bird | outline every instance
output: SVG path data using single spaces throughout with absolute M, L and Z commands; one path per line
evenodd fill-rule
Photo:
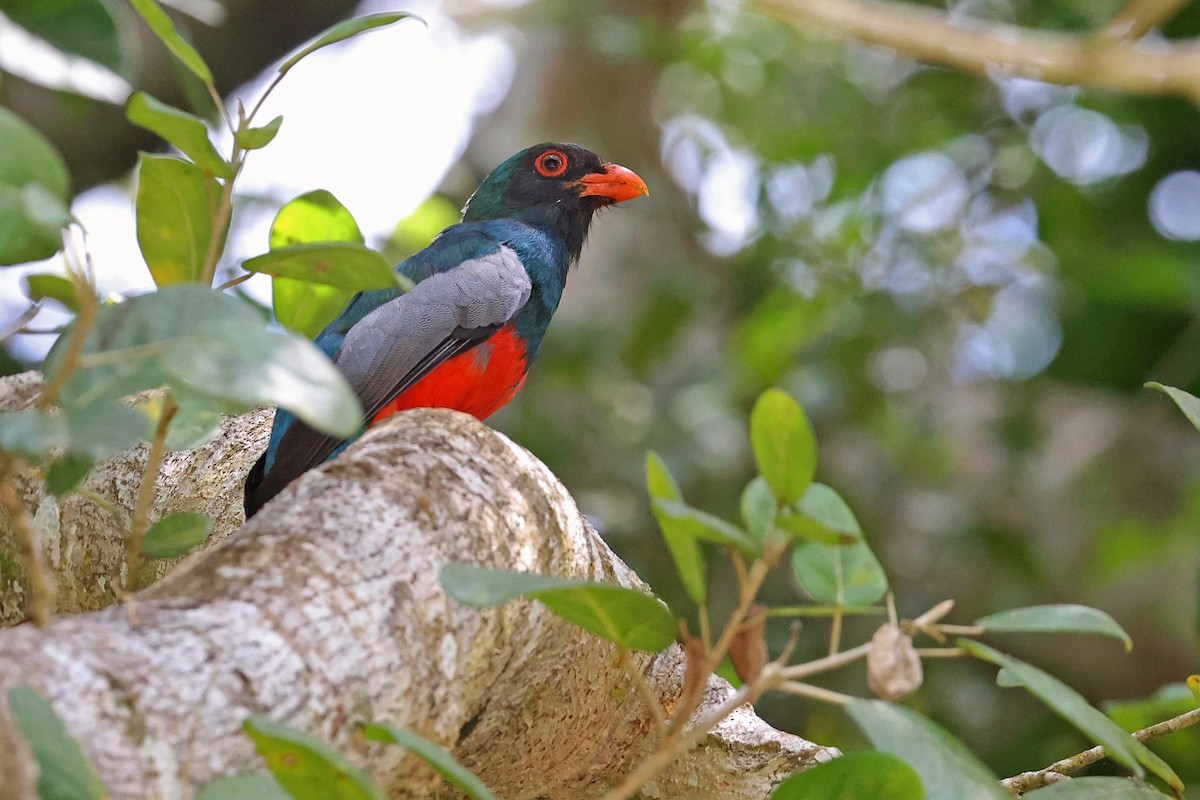
M 520 151 L 492 170 L 466 202 L 461 221 L 443 230 L 427 247 L 398 264 L 394 270 L 414 283 L 408 292 L 395 288 L 359 292 L 315 340 L 356 393 L 365 413 L 359 434 L 399 411 L 422 407 L 451 408 L 483 420 L 508 403 L 522 386 L 562 295 L 569 269 L 578 262 L 593 216 L 598 209 L 650 194 L 645 182 L 634 172 L 573 143 L 546 142 Z M 277 410 L 267 448 L 247 476 L 243 503 L 247 520 L 297 477 L 341 452 L 358 436 L 345 440 L 319 432 L 283 409 Z

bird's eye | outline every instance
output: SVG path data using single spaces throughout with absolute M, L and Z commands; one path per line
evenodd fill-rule
M 558 177 L 564 174 L 568 167 L 568 160 L 566 155 L 560 151 L 556 150 L 549 150 L 540 154 L 535 161 L 534 165 L 539 174 L 546 177 Z

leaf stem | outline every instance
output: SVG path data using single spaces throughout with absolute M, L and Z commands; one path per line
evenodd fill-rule
M 159 419 L 150 445 L 126 542 L 126 571 L 124 586 L 127 592 L 135 592 L 137 579 L 142 563 L 142 541 L 148 527 L 150 510 L 153 502 L 159 470 L 166 450 L 165 443 L 169 424 L 179 408 L 168 391 L 164 397 Z
M 66 350 L 57 370 L 45 385 L 36 405 L 39 410 L 47 410 L 55 405 L 62 390 L 72 375 L 79 367 L 88 335 L 95 322 L 98 311 L 98 302 L 92 285 L 80 274 L 72 275 L 75 294 L 79 305 L 79 312 L 70 332 Z
M 859 699 L 853 696 L 821 687 L 795 681 L 785 681 L 778 686 L 779 690 L 795 695 L 808 697 L 816 700 L 841 706 L 847 705 Z
M 219 286 L 218 286 L 216 291 L 221 292 L 241 284 L 249 280 L 254 277 L 256 273 L 247 272 L 245 274 L 238 276 L 226 281 Z

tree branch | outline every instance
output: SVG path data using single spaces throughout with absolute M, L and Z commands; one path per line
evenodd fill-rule
M 596 798 L 647 757 L 654 746 L 653 715 L 629 679 L 628 669 L 643 671 L 656 702 L 669 708 L 682 689 L 685 659 L 677 646 L 657 655 L 632 654 L 626 666 L 614 647 L 557 618 L 538 603 L 517 602 L 479 612 L 448 600 L 437 577 L 441 564 L 451 561 L 642 585 L 595 533 L 553 475 L 531 455 L 466 415 L 426 409 L 401 415 L 373 430 L 343 456 L 300 479 L 221 545 L 191 557 L 157 585 L 137 595 L 137 627 L 119 607 L 63 619 L 43 631 L 27 625 L 0 632 L 0 690 L 26 683 L 47 697 L 79 740 L 115 797 L 186 797 L 215 777 L 262 768 L 239 724 L 250 713 L 264 713 L 332 742 L 394 797 L 435 797 L 439 778 L 401 750 L 354 737 L 356 723 L 378 720 L 407 727 L 447 746 L 502 797 Z M 653 781 L 659 798 L 762 800 L 786 774 L 833 753 L 769 727 L 743 705 Z M 34 798 L 30 754 L 0 698 L 0 800 Z M 240 503 L 240 483 L 258 449 L 244 455 L 211 451 L 197 457 L 226 472 L 227 504 Z M 726 682 L 712 677 L 696 718 L 707 717 L 736 696 Z M 262 414 L 230 420 L 230 430 L 244 427 L 266 433 Z
M 1040 770 L 1020 774 L 1003 780 L 1003 785 L 1015 794 L 1022 794 L 1047 785 L 1083 768 L 1106 758 L 1107 754 L 1103 747 L 1097 746 L 1054 763 Z M 1138 741 L 1146 742 L 1189 727 L 1200 721 L 1200 709 L 1194 709 L 1183 714 L 1137 731 L 1132 734 Z
M 1111 35 L 1076 34 L 1034 30 L 1011 24 L 965 19 L 926 7 L 894 0 L 751 0 L 750 7 L 764 14 L 798 26 L 816 26 L 834 30 L 839 35 L 891 48 L 913 58 L 983 75 L 998 71 L 1047 82 L 1142 94 L 1175 94 L 1200 103 L 1200 44 L 1195 39 L 1181 42 L 1134 42 L 1130 38 L 1140 26 L 1167 18 L 1180 4 L 1171 0 L 1137 3 L 1120 20 L 1119 28 L 1105 28 Z M 1129 36 L 1112 36 L 1119 29 L 1129 28 Z

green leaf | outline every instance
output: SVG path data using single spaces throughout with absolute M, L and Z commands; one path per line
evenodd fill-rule
M 151 428 L 145 415 L 114 398 L 99 398 L 92 402 L 80 405 L 64 405 L 62 410 L 66 421 L 69 437 L 69 448 L 71 453 L 97 460 L 127 449 L 137 443 L 148 439 L 151 434 Z
M 491 606 L 520 597 L 539 600 L 561 617 L 601 637 L 631 649 L 658 652 L 675 641 L 676 621 L 664 603 L 652 595 L 614 584 L 576 581 L 551 576 L 486 569 L 463 564 L 448 563 L 441 568 L 441 581 L 449 596 L 462 604 L 477 607 Z
M 139 246 L 156 284 L 161 287 L 182 283 L 197 283 L 202 277 L 213 232 L 212 210 L 220 191 L 217 181 L 197 166 L 176 158 L 142 153 L 140 159 L 136 203 L 136 229 Z
M 670 528 L 674 534 L 736 547 L 746 554 L 755 555 L 761 548 L 747 533 L 715 516 L 694 508 L 680 501 L 660 499 L 653 502 L 655 515 L 664 531 Z
M 781 503 L 788 504 L 797 502 L 803 495 L 814 476 L 816 464 L 816 442 L 809 422 L 802 408 L 790 395 L 779 389 L 769 389 L 761 395 L 752 410 L 750 422 L 750 436 L 753 452 L 761 474 L 770 486 Z
M 1103 611 L 1082 605 L 1060 604 L 1036 606 L 1009 610 L 983 617 L 974 623 L 989 632 L 1052 632 L 1097 634 L 1113 637 L 1123 642 L 1127 651 L 1131 650 L 1133 645 L 1129 636 L 1113 618 Z
M 796 538 L 811 540 L 828 544 L 849 544 L 861 539 L 862 534 L 860 525 L 849 507 L 836 491 L 826 485 L 813 482 L 808 488 L 801 500 L 793 507 L 782 509 L 776 521 L 778 526 Z
M 168 384 L 191 407 L 202 405 L 217 411 L 236 411 L 263 404 L 280 405 L 318 429 L 344 438 L 356 434 L 361 426 L 361 408 L 351 388 L 326 356 L 309 340 L 271 328 L 255 307 L 237 297 L 194 284 L 180 284 L 101 308 L 95 326 L 85 342 L 81 366 L 65 387 L 61 402 L 70 419 L 79 419 L 83 427 L 70 431 L 74 436 L 104 436 L 106 426 L 92 424 L 87 431 L 87 415 L 105 407 L 101 403 Z M 48 376 L 57 373 L 69 336 L 63 336 L 45 360 Z M 144 413 L 123 409 L 143 429 L 148 421 Z
M 384 796 L 373 784 L 367 776 L 326 744 L 302 732 L 261 715 L 252 715 L 244 722 L 244 727 L 276 780 L 294 800 L 384 800 Z
M 69 191 L 69 181 L 65 164 L 54 148 L 37 130 L 6 109 L 0 106 L 0 265 L 16 264 L 50 257 L 61 248 L 61 230 L 71 219 L 66 205 Z
M 123 51 L 121 35 L 111 10 L 100 0 L 2 0 L 0 9 L 11 21 L 65 53 L 79 56 L 92 61 L 120 74 L 129 75 L 130 61 Z
M 90 457 L 71 454 L 67 454 L 52 463 L 46 473 L 46 483 L 47 489 L 52 495 L 59 497 L 66 494 L 74 489 L 90 471 L 95 462 Z
M 265 125 L 258 127 L 248 127 L 238 130 L 235 135 L 236 143 L 245 150 L 251 150 L 260 149 L 268 145 L 277 135 L 283 120 L 283 116 L 277 116 Z
M 162 367 L 171 378 L 184 382 L 189 391 L 221 401 L 245 406 L 272 405 L 283 407 L 314 428 L 344 438 L 354 436 L 361 430 L 363 410 L 353 391 L 328 357 L 311 342 L 295 334 L 268 329 L 261 320 L 220 322 L 204 325 L 194 336 L 178 339 L 168 346 L 162 358 Z
M 891 754 L 875 751 L 861 751 L 849 753 L 826 763 L 816 765 L 793 775 L 778 786 L 769 800 L 884 800 L 923 800 L 925 793 L 920 777 L 907 763 Z
M 793 573 L 802 588 L 817 602 L 845 606 L 868 606 L 877 602 L 888 590 L 887 575 L 864 539 L 860 538 L 852 543 L 834 545 L 808 540 L 797 541 L 792 558 Z
M 348 242 L 363 245 L 364 238 L 358 225 L 350 211 L 331 193 L 325 190 L 314 190 L 299 196 L 283 205 L 277 213 L 272 223 L 269 235 L 269 246 L 272 251 L 300 244 L 313 243 Z
M 214 85 L 213 76 L 208 66 L 193 46 L 184 39 L 170 18 L 155 0 L 130 0 L 131 5 L 142 17 L 155 34 L 175 57 L 190 71 L 208 85 Z
M 680 526 L 673 523 L 654 506 L 653 511 L 685 589 L 695 603 L 704 604 L 706 597 L 706 567 L 703 553 L 696 539 Z M 647 490 L 652 501 L 664 500 L 681 502 L 681 494 L 665 463 L 654 451 L 647 452 L 646 469 Z
M 1148 785 L 1133 779 L 1118 777 L 1083 777 L 1057 782 L 1022 795 L 1030 800 L 1161 800 L 1167 796 Z
M 877 700 L 858 700 L 845 707 L 848 714 L 876 748 L 900 757 L 915 769 L 925 787 L 927 800 L 1013 800 L 998 780 L 960 741 L 925 717 L 905 707 Z
M 399 283 L 398 277 L 391 265 L 381 254 L 365 246 L 351 242 L 326 242 L 301 244 L 280 248 L 247 260 L 242 265 L 248 271 L 337 287 L 353 292 L 397 287 Z
M 70 215 L 65 205 L 39 185 L 31 183 L 19 188 L 0 185 L 0 266 L 16 264 L 48 258 L 60 250 L 62 239 L 61 230 L 70 222 Z
M 60 155 L 45 137 L 30 125 L 7 109 L 0 107 L 0 180 L 0 186 L 21 187 L 31 183 L 39 185 L 64 202 L 69 194 L 69 180 L 66 166 Z
M 343 21 L 329 28 L 310 44 L 285 61 L 279 68 L 279 74 L 285 74 L 301 60 L 313 52 L 324 47 L 346 39 L 368 30 L 389 25 L 414 15 L 402 12 L 395 13 L 376 13 Z
M 296 245 L 310 243 L 348 242 L 361 245 L 364 241 L 360 229 L 349 210 L 328 191 L 317 190 L 302 195 L 286 203 L 277 214 L 270 229 L 270 247 L 272 251 Z M 277 276 L 272 280 L 274 313 L 280 324 L 309 338 L 315 338 L 341 311 L 353 295 L 355 290 Z
M 768 536 L 775 528 L 778 506 L 778 502 L 768 483 L 761 476 L 757 476 L 746 485 L 740 499 L 740 510 L 743 523 L 752 536 L 761 544 L 765 543 Z
M 213 519 L 206 514 L 193 512 L 176 512 L 160 519 L 147 530 L 142 541 L 142 551 L 145 556 L 154 559 L 165 559 L 181 556 L 203 543 L 213 528 Z
M 279 324 L 309 339 L 314 339 L 345 307 L 355 293 L 349 290 L 298 280 L 277 277 L 272 280 L 273 300 L 273 310 Z
M 1200 399 L 1193 395 L 1183 390 L 1156 382 L 1146 382 L 1144 387 L 1158 390 L 1166 394 L 1171 398 L 1193 426 L 1200 430 Z
M 154 133 L 177 148 L 192 159 L 196 165 L 218 177 L 227 179 L 232 176 L 232 168 L 219 154 L 209 137 L 208 129 L 203 120 L 194 115 L 163 103 L 144 92 L 139 91 L 132 96 L 126 107 L 126 115 L 129 121 Z
M 71 735 L 50 704 L 39 694 L 29 687 L 17 686 L 8 690 L 9 707 L 31 749 L 39 771 L 37 789 L 40 800 L 108 800 L 109 795 L 77 742 Z
M 171 342 L 194 335 L 208 327 L 237 321 L 258 322 L 264 329 L 267 324 L 260 311 L 246 301 L 196 284 L 180 284 L 152 293 L 132 297 L 121 303 L 101 306 L 95 324 L 85 340 L 82 366 L 68 382 L 61 398 L 63 408 L 84 407 L 104 398 L 119 398 L 167 384 L 171 379 L 163 367 L 162 358 Z M 44 370 L 49 377 L 57 374 L 70 334 L 59 337 L 47 357 Z
M 26 294 L 34 301 L 40 301 L 50 299 L 57 301 L 71 311 L 78 313 L 79 309 L 79 303 L 75 291 L 74 282 L 60 275 L 45 273 L 27 275 L 23 279 L 26 285 Z
M 959 646 L 977 657 L 1003 668 L 997 679 L 998 685 L 1024 688 L 1055 712 L 1105 749 L 1109 757 L 1130 769 L 1140 778 L 1145 774 L 1143 766 L 1149 769 L 1169 785 L 1182 791 L 1183 784 L 1168 764 L 1101 712 L 1092 706 L 1077 692 L 1042 670 L 974 641 L 960 640 Z
M 291 795 L 287 793 L 274 777 L 267 773 L 258 773 L 218 779 L 207 784 L 195 795 L 194 800 L 290 800 Z
M 362 732 L 366 739 L 373 741 L 399 744 L 406 750 L 424 760 L 440 774 L 449 784 L 463 793 L 472 800 L 495 800 L 495 796 L 480 779 L 462 765 L 445 749 L 411 731 L 397 728 L 389 724 L 376 724 L 365 725 Z
M 172 393 L 179 407 L 170 423 L 165 444 L 169 451 L 179 451 L 195 449 L 209 442 L 220 432 L 223 415 L 222 410 L 214 406 L 210 398 L 192 395 L 192 393 L 180 391 L 181 387 L 175 386 Z M 229 410 L 235 410 L 236 406 Z
M 64 447 L 69 439 L 66 423 L 61 416 L 34 410 L 0 413 L 0 451 L 27 458 L 36 458 L 50 450 Z

